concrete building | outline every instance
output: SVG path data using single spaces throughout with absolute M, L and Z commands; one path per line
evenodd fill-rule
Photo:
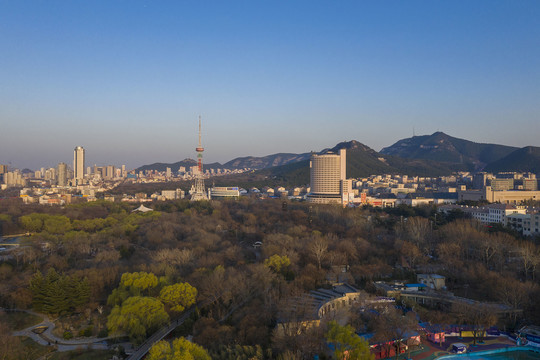
M 219 187 L 213 186 L 209 191 L 210 199 L 225 198 L 234 198 L 238 199 L 240 195 L 240 192 L 238 187 Z
M 112 180 L 115 176 L 115 166 L 111 165 L 107 165 L 105 169 L 105 179 Z
M 58 174 L 57 179 L 57 185 L 60 186 L 67 186 L 67 178 L 68 180 L 67 173 L 67 164 L 66 164 L 63 162 L 62 162 L 58 164 L 57 169 Z
M 530 191 L 538 191 L 538 180 L 536 179 L 523 179 L 522 183 L 523 185 L 523 190 Z
M 78 185 L 82 184 L 84 180 L 85 162 L 85 151 L 83 147 L 79 146 L 77 146 L 74 150 L 74 164 L 73 168 L 74 172 L 74 185 Z
M 483 224 L 497 223 L 502 224 L 507 224 L 507 217 L 513 214 L 526 214 L 526 208 L 508 204 L 492 204 L 481 207 L 473 206 L 447 205 L 439 206 L 438 211 L 448 213 L 453 210 L 460 210 L 469 215 Z
M 507 216 L 506 223 L 507 226 L 521 233 L 526 236 L 533 236 L 540 235 L 540 213 L 536 212 L 535 213 L 525 214 L 512 214 Z
M 473 189 L 483 189 L 487 184 L 488 179 L 489 179 L 491 174 L 485 173 L 486 172 L 481 172 L 473 175 Z
M 437 274 L 417 274 L 417 281 L 420 283 L 425 285 L 431 289 L 436 290 L 441 290 L 445 289 L 445 277 Z
M 493 191 L 502 191 L 513 190 L 514 188 L 514 178 L 497 178 L 495 179 L 491 179 L 490 182 L 491 187 Z
M 3 180 L 6 187 L 20 186 L 24 186 L 26 185 L 26 181 L 23 177 L 21 173 L 17 170 L 18 171 L 11 172 L 7 172 L 3 174 Z
M 348 198 L 348 193 L 344 192 L 349 189 L 350 185 L 346 183 L 346 149 L 340 149 L 339 154 L 329 153 L 320 155 L 312 154 L 310 161 L 310 182 L 311 192 L 306 196 L 309 202 L 325 204 L 330 203 L 343 203 L 344 198 Z
M 494 191 L 489 185 L 480 190 L 462 190 L 458 191 L 458 201 L 480 201 L 484 200 L 492 203 L 497 202 L 505 204 L 519 204 L 528 200 L 540 200 L 540 191 L 513 190 L 499 191 Z
M 162 190 L 161 194 L 165 199 L 166 200 L 173 200 L 177 199 L 177 194 L 176 190 Z

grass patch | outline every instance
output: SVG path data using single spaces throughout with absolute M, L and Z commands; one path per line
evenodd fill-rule
M 20 353 L 16 355 L 16 358 L 37 359 L 49 353 L 54 350 L 53 347 L 43 346 L 37 343 L 29 337 L 19 337 L 21 342 L 22 348 Z
M 13 312 L 5 312 L 2 317 L 4 322 L 14 331 L 22 330 L 31 326 L 36 325 L 42 322 L 44 320 L 40 317 L 29 313 L 23 312 L 15 311 Z
M 79 350 L 64 352 L 56 352 L 48 359 L 53 360 L 107 360 L 111 359 L 113 355 L 117 355 L 115 351 L 107 350 L 89 350 L 85 349 L 83 350 Z

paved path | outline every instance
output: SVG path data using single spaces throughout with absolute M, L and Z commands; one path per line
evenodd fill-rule
M 109 349 L 105 340 L 117 337 L 99 338 L 88 338 L 68 340 L 55 336 L 52 331 L 56 325 L 46 315 L 27 310 L 5 309 L 7 311 L 23 311 L 37 316 L 43 318 L 43 322 L 20 331 L 14 332 L 13 336 L 26 336 L 31 338 L 38 343 L 42 345 L 56 345 L 59 351 L 69 351 L 79 349 L 89 349 L 104 350 Z M 185 312 L 178 318 L 171 321 L 169 325 L 162 328 L 149 337 L 143 344 L 139 346 L 135 352 L 128 357 L 128 360 L 139 360 L 143 358 L 154 344 L 161 340 L 186 321 L 197 308 L 203 307 L 211 303 L 209 299 L 194 306 Z M 37 334 L 31 330 L 45 326 L 48 328 L 40 334 Z
M 69 351 L 79 349 L 95 349 L 104 350 L 109 349 L 105 340 L 110 338 L 97 338 L 93 337 L 67 340 L 56 336 L 52 331 L 55 327 L 55 323 L 45 315 L 28 310 L 3 309 L 6 311 L 15 311 L 26 312 L 42 318 L 44 320 L 38 324 L 19 331 L 12 332 L 12 336 L 25 336 L 30 338 L 41 345 L 46 346 L 52 346 L 56 344 L 58 351 Z M 33 331 L 38 328 L 42 328 L 46 326 L 46 330 L 39 334 Z

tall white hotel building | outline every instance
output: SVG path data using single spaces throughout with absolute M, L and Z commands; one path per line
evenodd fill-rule
M 312 154 L 310 161 L 310 184 L 311 190 L 307 197 L 308 201 L 314 203 L 319 203 L 323 204 L 334 203 L 342 204 L 346 202 L 350 191 L 350 184 L 346 179 L 346 149 L 340 149 L 339 154 L 329 153 L 320 155 Z

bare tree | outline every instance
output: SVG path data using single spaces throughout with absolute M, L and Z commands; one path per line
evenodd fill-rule
M 309 247 L 311 252 L 317 261 L 318 267 L 318 269 L 321 269 L 321 264 L 324 257 L 328 249 L 328 242 L 326 238 L 320 236 L 316 236 L 312 241 Z
M 401 311 L 392 306 L 388 306 L 374 318 L 375 337 L 379 342 L 387 344 L 387 355 L 389 355 L 390 346 L 394 346 L 395 353 L 397 358 L 400 352 L 402 342 L 407 340 L 411 336 L 417 328 L 417 323 L 413 313 L 411 311 L 404 316 Z
M 479 337 L 483 337 L 487 328 L 496 324 L 497 318 L 496 309 L 491 305 L 479 303 L 467 303 L 461 302 L 452 304 L 452 312 L 456 314 L 461 323 L 467 325 L 471 326 L 473 337 L 473 344 L 476 345 L 476 342 Z
M 528 278 L 530 272 L 534 281 L 537 266 L 540 264 L 540 252 L 538 247 L 533 243 L 529 241 L 523 241 L 519 247 L 519 252 L 521 257 L 525 278 Z
M 421 217 L 412 217 L 407 220 L 405 227 L 406 233 L 408 238 L 414 243 L 418 246 L 425 243 L 425 242 L 430 230 L 429 220 L 425 218 Z

